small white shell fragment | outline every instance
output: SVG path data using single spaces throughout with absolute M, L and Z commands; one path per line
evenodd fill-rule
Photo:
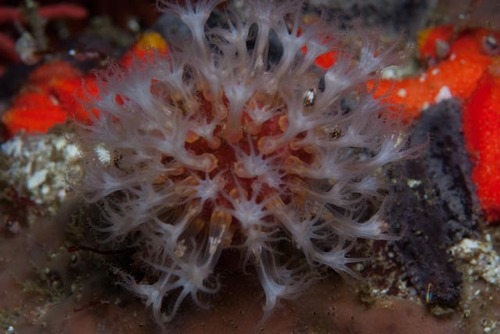
M 46 169 L 42 169 L 37 171 L 29 177 L 26 184 L 28 189 L 32 189 L 36 188 L 45 182 L 47 174 L 47 170 Z

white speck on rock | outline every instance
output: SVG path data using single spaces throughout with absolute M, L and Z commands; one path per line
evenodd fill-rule
M 449 99 L 453 97 L 451 92 L 448 86 L 442 86 L 439 91 L 435 98 L 435 102 L 438 103 L 445 100 Z
M 26 184 L 27 188 L 31 190 L 32 189 L 36 188 L 46 181 L 47 171 L 46 169 L 41 169 L 43 170 L 39 170 L 33 174 L 29 177 Z

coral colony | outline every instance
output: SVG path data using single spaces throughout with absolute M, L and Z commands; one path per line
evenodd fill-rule
M 183 5 L 161 2 L 164 11 L 177 16 L 190 31 L 189 38 L 181 45 L 171 45 L 167 55 L 158 54 L 146 61 L 142 59 L 126 69 L 113 68 L 98 76 L 99 95 L 88 107 L 99 112 L 90 125 L 82 125 L 79 139 L 86 156 L 82 190 L 86 200 L 101 207 L 105 225 L 96 227 L 109 235 L 108 241 L 133 240 L 146 273 L 140 279 L 123 273 L 123 285 L 141 297 L 152 309 L 157 322 L 171 319 L 187 296 L 202 306 L 201 295 L 217 292 L 218 286 L 214 271 L 222 252 L 227 249 L 241 249 L 245 266 L 254 266 L 265 294 L 265 312 L 272 311 L 279 299 L 297 295 L 318 267 L 327 266 L 340 273 L 354 274 L 347 265 L 360 260 L 346 256 L 357 238 L 387 239 L 382 216 L 387 192 L 378 178 L 382 166 L 406 157 L 414 151 L 406 149 L 402 129 L 394 118 L 383 113 L 388 109 L 367 90 L 366 85 L 386 64 L 389 52 L 379 52 L 368 39 L 351 45 L 325 22 L 304 25 L 301 2 L 255 1 L 247 18 L 228 12 L 226 25 L 209 27 L 207 20 L 221 0 L 207 0 Z M 315 64 L 316 58 L 332 50 L 337 50 L 334 66 L 325 70 Z M 304 260 L 291 262 L 284 249 L 296 249 Z M 166 299 L 171 307 L 162 311 Z

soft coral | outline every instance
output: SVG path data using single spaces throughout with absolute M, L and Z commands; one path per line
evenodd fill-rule
M 94 124 L 81 127 L 81 145 L 88 156 L 81 189 L 88 201 L 101 203 L 106 221 L 105 229 L 114 240 L 132 236 L 148 270 L 142 282 L 126 275 L 125 285 L 145 299 L 159 320 L 164 297 L 177 298 L 170 315 L 174 314 L 184 298 L 189 295 L 196 301 L 199 293 L 215 292 L 208 284 L 223 249 L 236 245 L 246 248 L 247 260 L 254 263 L 266 296 L 265 311 L 271 311 L 279 299 L 299 293 L 310 275 L 301 276 L 305 267 L 293 268 L 277 248 L 284 243 L 292 245 L 305 255 L 309 270 L 325 264 L 339 272 L 353 273 L 346 265 L 357 260 L 346 257 L 357 238 L 390 239 L 385 232 L 378 208 L 385 201 L 384 186 L 376 176 L 384 165 L 407 157 L 412 151 L 405 150 L 404 132 L 398 123 L 381 116 L 385 108 L 364 86 L 383 67 L 388 54 L 378 52 L 366 38 L 359 54 L 349 54 L 349 47 L 338 53 L 336 65 L 328 69 L 317 68 L 314 61 L 333 45 L 340 47 L 343 35 L 324 22 L 308 25 L 302 22 L 302 2 L 259 1 L 252 6 L 247 20 L 232 12 L 227 17 L 227 29 L 206 27 L 207 19 L 220 0 L 186 2 L 186 7 L 163 1 L 166 10 L 180 17 L 191 33 L 184 44 L 173 45 L 169 54 L 155 54 L 152 59 L 100 78 L 99 96 L 91 106 L 101 112 Z M 98 150 L 104 146 L 110 153 L 110 161 L 100 161 Z M 321 36 L 333 36 L 337 39 L 325 43 Z M 345 100 L 353 101 L 346 110 Z

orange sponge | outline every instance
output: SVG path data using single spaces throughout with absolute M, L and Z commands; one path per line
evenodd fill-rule
M 463 122 L 463 127 L 468 149 L 475 163 L 473 171 L 473 179 L 476 185 L 478 194 L 482 207 L 485 212 L 486 218 L 489 222 L 496 222 L 500 221 L 500 74 L 500 60 L 497 56 L 496 62 L 492 66 L 489 71 L 486 72 L 476 90 L 469 100 L 464 109 Z

